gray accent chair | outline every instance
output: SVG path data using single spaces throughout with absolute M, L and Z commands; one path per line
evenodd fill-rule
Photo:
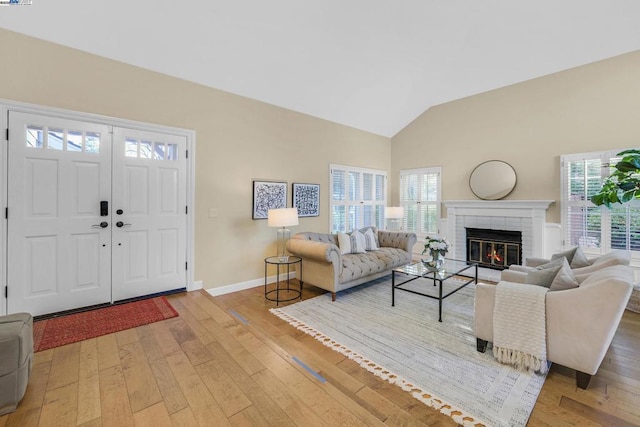
M 342 254 L 338 246 L 338 240 L 336 234 L 307 232 L 295 234 L 287 243 L 287 249 L 292 254 L 302 258 L 302 281 L 326 290 L 332 292 L 332 300 L 335 301 L 337 292 L 390 274 L 392 269 L 410 263 L 412 259 L 412 250 L 417 241 L 417 237 L 415 233 L 385 231 L 378 230 L 374 227 L 366 227 L 360 230 L 363 234 L 368 228 L 372 229 L 377 236 L 380 249 L 364 253 Z
M 18 404 L 25 394 L 33 362 L 33 320 L 31 315 L 27 313 L 18 313 L 0 317 L 0 416 L 15 411 Z

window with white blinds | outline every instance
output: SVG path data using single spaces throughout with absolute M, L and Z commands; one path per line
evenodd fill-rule
M 613 249 L 621 249 L 635 251 L 640 251 L 640 201 L 634 200 L 628 203 L 612 205 L 611 209 L 601 206 L 594 205 L 590 200 L 591 196 L 598 192 L 604 179 L 610 174 L 610 165 L 614 165 L 620 159 L 614 155 L 622 150 L 614 151 L 561 156 L 561 164 L 562 198 L 561 202 L 562 220 L 565 247 L 582 246 L 587 252 L 598 253 L 605 253 Z
M 330 177 L 331 195 L 330 200 L 331 224 L 331 232 L 345 232 L 371 225 L 383 229 L 384 223 L 384 209 L 386 205 L 387 183 L 387 175 L 385 171 L 365 169 L 336 165 L 330 165 Z
M 404 170 L 400 171 L 400 204 L 404 209 L 403 230 L 414 232 L 421 237 L 425 235 L 435 235 L 439 233 L 441 197 L 441 167 L 433 167 L 420 169 Z

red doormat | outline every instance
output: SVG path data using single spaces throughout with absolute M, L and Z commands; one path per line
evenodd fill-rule
M 116 305 L 98 309 L 35 322 L 33 326 L 34 342 L 34 348 L 36 352 L 124 330 L 178 316 L 178 314 L 165 297 L 156 297 L 154 298 Z

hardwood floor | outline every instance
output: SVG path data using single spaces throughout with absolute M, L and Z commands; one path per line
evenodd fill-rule
M 214 298 L 202 291 L 168 297 L 180 317 L 37 353 L 27 392 L 16 412 L 0 417 L 0 427 L 21 426 L 261 426 L 397 425 L 418 426 L 455 426 L 451 419 L 427 407 L 396 386 L 387 383 L 269 313 L 274 304 L 263 299 L 262 287 Z M 619 329 L 600 369 L 587 390 L 576 389 L 573 370 L 553 365 L 530 418 L 529 425 L 640 426 L 640 314 L 626 311 Z M 303 298 L 310 298 L 324 292 L 314 287 L 306 287 Z M 305 367 L 318 373 L 326 382 L 322 382 Z

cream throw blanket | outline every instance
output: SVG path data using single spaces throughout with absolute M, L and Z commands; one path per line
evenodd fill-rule
M 504 282 L 500 282 L 497 286 L 496 290 L 493 323 L 493 353 L 499 362 L 512 365 L 519 369 L 543 373 L 547 372 L 546 341 L 545 298 L 548 288 L 542 286 Z

